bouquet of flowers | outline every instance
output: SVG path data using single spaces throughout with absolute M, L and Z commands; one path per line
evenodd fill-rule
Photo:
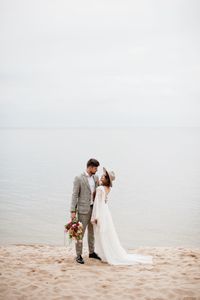
M 76 218 L 73 219 L 67 223 L 64 227 L 65 227 L 65 233 L 69 233 L 68 234 L 70 240 L 75 240 L 75 242 L 82 242 L 83 234 L 83 226 L 81 222 Z

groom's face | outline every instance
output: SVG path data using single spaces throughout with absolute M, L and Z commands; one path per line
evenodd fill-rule
M 89 169 L 89 173 L 92 175 L 96 174 L 96 173 L 98 169 L 98 167 L 92 166 L 90 166 Z

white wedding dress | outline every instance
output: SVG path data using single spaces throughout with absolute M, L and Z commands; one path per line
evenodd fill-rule
M 152 257 L 138 254 L 128 254 L 121 245 L 117 235 L 107 203 L 107 195 L 104 186 L 99 186 L 96 191 L 96 195 L 93 207 L 92 218 L 91 216 L 91 221 L 94 227 L 95 247 L 95 252 L 101 257 L 102 261 L 106 262 L 112 265 L 132 265 L 138 263 L 148 263 L 152 264 Z M 94 223 L 95 220 L 97 220 L 97 224 Z

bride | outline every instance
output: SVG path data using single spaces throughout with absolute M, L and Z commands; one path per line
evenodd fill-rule
M 113 171 L 110 172 L 103 168 L 103 174 L 100 181 L 101 185 L 97 187 L 93 210 L 91 218 L 91 222 L 94 226 L 95 246 L 96 251 L 103 261 L 108 263 L 112 265 L 130 265 L 138 263 L 152 263 L 152 257 L 138 254 L 128 254 L 121 245 L 116 232 L 109 209 L 107 202 L 108 202 L 108 195 L 111 189 L 112 185 L 112 181 L 115 180 L 115 175 Z

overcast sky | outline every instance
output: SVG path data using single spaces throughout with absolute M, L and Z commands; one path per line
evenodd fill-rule
M 196 0 L 159 0 L 155 1 L 101 0 L 97 1 L 93 0 L 53 0 L 0 0 L 0 127 L 39 127 L 92 126 L 200 126 L 200 1 Z

